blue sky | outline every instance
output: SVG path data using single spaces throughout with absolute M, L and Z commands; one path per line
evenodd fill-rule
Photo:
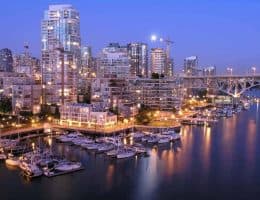
M 149 38 L 152 33 L 158 34 L 163 37 L 169 36 L 175 42 L 172 52 L 178 71 L 182 66 L 184 57 L 195 55 L 199 56 L 199 62 L 200 66 L 216 65 L 219 72 L 224 73 L 226 67 L 231 66 L 234 68 L 234 72 L 243 72 L 252 66 L 256 66 L 260 72 L 260 0 L 140 0 L 54 0 L 11 0 L 1 2 L 0 23 L 1 27 L 0 36 L 0 48 L 8 47 L 16 53 L 22 52 L 23 42 L 29 42 L 33 55 L 40 56 L 40 25 L 44 10 L 47 9 L 49 4 L 65 3 L 69 3 L 79 10 L 81 18 L 81 26 L 82 40 L 83 44 L 91 45 L 96 53 L 109 42 L 115 42 L 126 43 L 132 41 L 143 41 L 149 43 Z M 160 44 L 151 44 L 152 47 Z

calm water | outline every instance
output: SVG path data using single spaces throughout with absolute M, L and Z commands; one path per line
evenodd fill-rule
M 231 118 L 221 120 L 211 128 L 195 127 L 186 127 L 182 128 L 182 138 L 181 142 L 168 145 L 151 147 L 149 157 L 138 157 L 128 160 L 111 160 L 102 155 L 95 155 L 79 148 L 66 146 L 61 144 L 56 146 L 57 150 L 60 154 L 65 155 L 72 159 L 78 159 L 82 161 L 86 168 L 84 171 L 49 179 L 44 177 L 29 182 L 24 180 L 19 174 L 18 170 L 7 169 L 4 163 L 0 163 L 0 199 L 46 199 L 50 200 L 55 199 L 136 199 L 197 199 L 260 199 L 260 105 L 253 105 L 249 111 L 245 111 Z

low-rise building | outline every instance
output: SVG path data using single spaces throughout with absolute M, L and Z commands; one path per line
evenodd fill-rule
M 96 111 L 94 106 L 92 104 L 68 103 L 67 104 L 60 106 L 60 124 L 64 124 L 73 125 L 83 126 L 86 125 L 90 127 L 97 126 L 102 127 L 114 125 L 117 123 L 117 116 L 111 113 L 104 111 Z

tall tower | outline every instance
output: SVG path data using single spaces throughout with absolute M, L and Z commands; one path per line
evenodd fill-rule
M 148 49 L 147 44 L 141 43 L 129 43 L 127 46 L 128 54 L 130 62 L 130 73 L 133 77 L 134 76 L 148 77 Z
M 42 67 L 41 71 L 42 73 L 43 103 L 46 104 L 55 104 L 60 105 L 66 102 L 77 102 L 77 91 L 78 71 L 80 67 L 81 52 L 80 48 L 81 44 L 80 29 L 80 20 L 78 11 L 70 5 L 50 5 L 48 10 L 44 11 L 44 17 L 42 21 L 41 34 L 42 48 L 41 46 L 42 54 Z

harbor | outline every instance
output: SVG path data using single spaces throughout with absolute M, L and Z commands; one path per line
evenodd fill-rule
M 230 117 L 222 117 L 210 126 L 183 125 L 180 132 L 181 138 L 180 140 L 162 145 L 158 143 L 152 144 L 138 142 L 145 146 L 147 150 L 147 156 L 143 155 L 138 155 L 125 159 L 121 159 L 111 158 L 104 153 L 99 153 L 95 150 L 86 150 L 80 146 L 67 143 L 62 143 L 55 139 L 52 140 L 52 151 L 64 158 L 73 162 L 80 162 L 84 165 L 84 169 L 77 172 L 50 178 L 44 176 L 29 181 L 20 175 L 21 170 L 7 166 L 4 162 L 0 163 L 1 184 L 2 190 L 1 194 L 4 199 L 16 199 L 17 196 L 24 199 L 38 198 L 39 199 L 79 199 L 83 196 L 92 199 L 102 199 L 106 198 L 123 199 L 159 199 L 159 193 L 161 198 L 169 199 L 172 193 L 172 189 L 165 189 L 165 183 L 170 188 L 175 188 L 179 191 L 174 190 L 174 196 L 177 198 L 189 199 L 193 197 L 200 198 L 197 192 L 203 192 L 203 199 L 217 197 L 221 199 L 227 196 L 231 198 L 238 198 L 243 194 L 252 197 L 258 193 L 257 189 L 253 187 L 249 187 L 245 182 L 252 184 L 257 184 L 260 175 L 257 169 L 260 164 L 260 160 L 257 153 L 259 150 L 259 105 L 254 104 L 248 111 L 242 111 Z M 16 188 L 16 193 L 10 192 L 14 189 L 8 183 L 14 184 Z M 45 137 L 45 143 L 48 144 L 50 137 Z M 235 187 L 239 190 L 235 193 L 231 190 Z M 131 134 L 125 139 L 130 141 Z M 216 191 L 216 181 L 219 186 Z M 46 190 L 51 191 L 45 195 Z M 80 189 L 83 184 L 84 190 Z M 191 192 L 185 193 L 186 189 Z M 128 198 L 124 195 L 129 193 Z M 41 191 L 42 195 L 37 195 Z

